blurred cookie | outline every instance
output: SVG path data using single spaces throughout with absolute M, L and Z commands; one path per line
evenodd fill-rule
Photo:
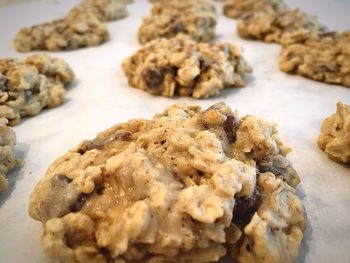
M 14 132 L 8 127 L 7 126 L 7 120 L 3 118 L 0 118 L 0 192 L 7 190 L 8 182 L 6 178 L 6 174 L 16 166 L 20 163 L 19 162 L 16 158 L 14 153 L 14 149 L 16 142 L 16 137 Z
M 322 124 L 321 131 L 317 141 L 318 145 L 321 149 L 325 151 L 329 158 L 337 162 L 344 163 L 350 163 L 350 106 L 346 105 L 341 102 L 337 102 L 337 108 L 336 113 L 329 117 L 324 120 Z
M 6 118 L 11 126 L 19 123 L 22 117 L 30 116 L 34 116 L 40 113 L 45 107 L 52 108 L 57 106 L 63 103 L 66 92 L 65 87 L 74 80 L 74 74 L 71 68 L 63 59 L 53 58 L 43 54 L 31 55 L 25 59 L 0 59 L 0 118 Z
M 217 21 L 215 9 L 215 3 L 211 0 L 202 0 L 188 1 L 183 0 L 179 1 L 160 1 L 159 3 L 155 3 L 152 9 L 152 15 L 145 18 L 138 32 L 139 43 L 144 44 L 152 40 L 160 38 L 171 38 L 176 36 L 179 34 L 184 34 L 190 36 L 193 40 L 201 42 L 210 42 L 215 36 L 215 30 Z
M 350 31 L 347 31 L 340 34 L 334 33 L 325 34 L 321 37 L 307 40 L 305 43 L 289 45 L 283 48 L 280 55 L 279 64 L 281 70 L 288 73 L 300 75 L 319 81 L 333 84 L 337 84 L 350 87 Z

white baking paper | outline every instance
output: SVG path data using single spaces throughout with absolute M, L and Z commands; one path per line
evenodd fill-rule
M 309 226 L 306 231 L 298 262 L 308 262 L 313 263 L 328 262 L 337 263 L 350 262 L 350 168 L 331 161 L 317 146 L 316 142 L 322 120 L 327 116 L 335 112 L 335 105 L 338 100 L 350 105 L 350 89 L 340 86 L 323 84 L 298 76 L 288 75 L 278 70 L 279 45 L 243 40 L 238 37 L 235 28 L 235 21 L 220 15 L 217 31 L 219 40 L 235 43 L 244 49 L 244 55 L 254 69 L 246 88 L 225 90 L 219 97 L 203 100 L 196 100 L 189 98 L 178 98 L 172 99 L 152 96 L 145 92 L 129 87 L 120 66 L 123 59 L 139 48 L 136 34 L 143 17 L 149 12 L 150 5 L 144 0 L 136 0 L 128 7 L 130 15 L 125 19 L 107 24 L 111 35 L 109 42 L 98 47 L 82 49 L 74 51 L 49 53 L 53 56 L 63 57 L 73 68 L 77 77 L 75 84 L 69 89 L 66 102 L 58 108 L 47 110 L 35 117 L 27 119 L 14 128 L 18 142 L 16 148 L 17 155 L 22 159 L 22 165 L 9 174 L 11 185 L 7 192 L 0 194 L 0 263 L 46 263 L 51 261 L 44 256 L 40 246 L 41 225 L 28 216 L 28 199 L 33 188 L 54 160 L 84 139 L 93 138 L 95 134 L 115 124 L 134 118 L 151 118 L 154 113 L 160 112 L 168 105 L 180 101 L 201 105 L 205 108 L 218 101 L 223 101 L 243 114 L 253 114 L 280 125 L 278 127 L 281 139 L 294 150 L 289 157 L 302 179 L 298 192 L 306 207 L 309 219 Z M 53 1 L 31 1 L 21 4 L 0 8 L 0 57 L 23 57 L 29 55 L 15 52 L 12 39 L 19 28 L 61 17 L 79 0 Z M 290 0 L 288 4 L 318 15 L 321 21 L 333 29 L 346 30 L 350 25 L 350 2 L 345 0 L 334 1 L 330 0 Z

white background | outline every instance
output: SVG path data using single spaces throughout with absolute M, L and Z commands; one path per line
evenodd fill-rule
M 117 123 L 134 118 L 151 118 L 154 113 L 162 111 L 166 106 L 178 101 L 188 102 L 206 107 L 217 101 L 224 101 L 234 109 L 238 109 L 243 114 L 251 114 L 279 124 L 278 128 L 282 140 L 294 149 L 289 157 L 302 179 L 298 192 L 306 207 L 309 218 L 309 226 L 306 231 L 298 262 L 330 262 L 334 263 L 350 262 L 350 168 L 330 161 L 322 151 L 317 148 L 316 141 L 322 120 L 327 116 L 335 112 L 335 103 L 340 100 L 350 105 L 350 89 L 344 87 L 320 83 L 297 76 L 289 75 L 279 71 L 278 64 L 279 45 L 243 40 L 236 35 L 235 21 L 221 15 L 221 8 L 218 8 L 220 15 L 217 28 L 218 40 L 235 43 L 244 49 L 244 55 L 254 70 L 246 88 L 225 90 L 219 97 L 203 100 L 194 100 L 190 98 L 180 98 L 172 99 L 152 96 L 145 92 L 129 87 L 120 66 L 123 59 L 138 49 L 136 34 L 142 18 L 149 12 L 149 6 L 145 0 L 136 0 L 128 9 L 130 14 L 126 19 L 109 23 L 110 41 L 98 47 L 66 52 L 49 53 L 64 58 L 75 71 L 77 79 L 68 92 L 66 102 L 56 109 L 46 110 L 38 116 L 25 120 L 14 128 L 18 142 L 16 148 L 17 155 L 22 159 L 22 166 L 10 173 L 10 186 L 6 193 L 0 193 L 0 262 L 6 263 L 15 262 L 41 263 L 50 262 L 43 254 L 40 246 L 41 224 L 29 218 L 27 211 L 29 195 L 40 178 L 44 175 L 47 168 L 55 159 L 84 139 L 93 138 L 95 134 Z M 61 17 L 78 1 L 67 0 L 65 1 L 45 1 L 29 2 L 0 9 L 0 57 L 23 57 L 27 55 L 18 53 L 13 49 L 12 40 L 19 28 Z M 289 0 L 289 4 L 319 16 L 321 21 L 333 29 L 344 30 L 350 28 L 350 1 L 345 0 L 331 1 L 321 0 L 295 1 Z

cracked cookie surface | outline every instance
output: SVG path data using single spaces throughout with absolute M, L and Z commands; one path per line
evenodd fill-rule
M 275 126 L 253 116 L 241 116 L 222 103 L 217 103 L 204 111 L 197 106 L 178 104 L 170 106 L 161 114 L 156 114 L 152 120 L 139 119 L 116 125 L 101 133 L 93 140 L 85 141 L 58 159 L 49 167 L 45 176 L 38 184 L 31 195 L 29 210 L 31 217 L 42 222 L 44 229 L 42 244 L 45 253 L 51 258 L 69 262 L 214 262 L 226 254 L 228 245 L 232 256 L 242 262 L 259 262 L 265 257 L 267 262 L 278 262 L 281 258 L 286 262 L 293 262 L 297 256 L 306 224 L 306 213 L 294 190 L 299 181 L 299 177 L 286 158 L 289 149 L 284 146 L 278 137 Z
M 171 39 L 161 39 L 152 41 L 144 46 L 136 53 L 124 61 L 122 66 L 125 73 L 131 86 L 144 90 L 152 94 L 172 97 L 176 95 L 185 96 L 191 96 L 195 98 L 204 98 L 218 95 L 222 89 L 234 86 L 239 87 L 245 86 L 244 76 L 252 71 L 252 70 L 243 57 L 239 48 L 233 44 L 219 43 L 213 44 L 201 43 L 197 43 L 186 37 L 181 36 Z
M 350 31 L 347 31 L 340 34 L 334 33 L 325 34 L 322 38 L 310 39 L 301 44 L 295 44 L 283 47 L 279 60 L 279 65 L 281 70 L 288 73 L 300 75 L 318 81 L 350 87 Z
M 182 0 L 177 2 L 167 1 L 161 1 L 153 5 L 152 12 L 150 16 L 144 18 L 143 22 L 138 32 L 139 43 L 144 44 L 155 39 L 164 38 L 171 38 L 176 36 L 179 34 L 183 34 L 187 35 L 196 41 L 203 42 L 210 42 L 215 36 L 215 29 L 217 21 L 215 7 L 215 3 L 211 0 L 202 0 L 188 1 Z
M 41 54 L 36 54 L 23 59 L 0 59 L 0 118 L 4 118 L 8 119 L 10 125 L 14 125 L 19 123 L 22 117 L 30 116 L 34 116 L 40 113 L 45 107 L 52 108 L 57 106 L 63 103 L 66 92 L 66 86 L 74 80 L 74 74 L 71 68 L 63 59 L 57 58 L 52 58 L 47 55 Z
M 7 190 L 8 182 L 6 178 L 6 174 L 19 164 L 19 162 L 15 156 L 14 149 L 16 142 L 16 138 L 15 133 L 7 126 L 8 120 L 0 117 L 0 192 Z
M 321 131 L 317 141 L 318 145 L 321 149 L 325 151 L 329 158 L 337 162 L 350 164 L 350 106 L 345 104 L 341 102 L 337 102 L 337 108 L 336 113 L 329 117 L 324 120 L 321 127 Z

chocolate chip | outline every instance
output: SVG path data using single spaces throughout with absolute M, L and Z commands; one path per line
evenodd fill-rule
M 85 194 L 81 193 L 83 194 L 80 194 L 75 202 L 69 206 L 70 212 L 76 212 L 80 211 L 84 204 L 87 199 L 87 197 L 90 195 Z
M 99 186 L 96 188 L 96 192 L 98 195 L 102 195 L 105 189 L 105 186 L 101 185 L 103 186 Z
M 228 139 L 229 143 L 232 143 L 236 141 L 236 128 L 235 126 L 236 122 L 234 116 L 227 116 L 227 117 L 224 123 L 224 130 Z
M 176 75 L 177 69 L 177 68 L 173 66 L 168 65 L 163 67 L 162 67 L 161 71 L 162 75 L 166 75 L 167 74 L 172 75 Z
M 100 253 L 105 257 L 108 263 L 110 262 L 114 262 L 113 258 L 112 258 L 110 250 L 106 247 L 103 247 L 99 249 Z
M 260 190 L 257 186 L 254 190 L 252 197 L 250 199 L 243 197 L 236 198 L 235 201 L 236 201 L 233 213 L 233 219 L 232 219 L 235 224 L 244 226 L 248 224 L 249 223 L 251 218 L 258 209 L 261 203 L 261 199 Z
M 110 256 L 110 252 L 108 248 L 104 247 L 100 248 L 100 253 L 105 256 Z
M 163 77 L 161 73 L 158 69 L 154 68 L 145 68 L 142 72 L 142 77 L 146 85 L 149 89 L 155 89 L 159 87 L 162 83 L 163 79 Z

